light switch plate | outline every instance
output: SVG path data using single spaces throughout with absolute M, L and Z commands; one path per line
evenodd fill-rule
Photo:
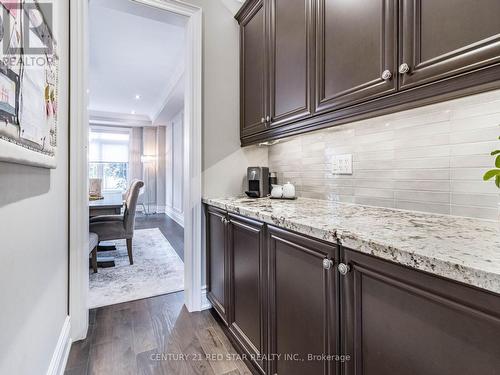
M 352 154 L 344 154 L 342 155 L 335 155 L 333 158 L 333 173 L 336 174 L 351 175 L 353 174 L 352 161 Z

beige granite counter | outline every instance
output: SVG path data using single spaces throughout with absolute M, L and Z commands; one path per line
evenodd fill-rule
M 272 200 L 268 198 L 254 199 L 243 197 L 232 197 L 219 199 L 203 198 L 204 203 L 319 239 L 339 243 L 346 247 L 411 267 L 491 291 L 500 294 L 500 222 L 418 212 L 359 205 L 304 198 L 291 201 L 287 200 Z

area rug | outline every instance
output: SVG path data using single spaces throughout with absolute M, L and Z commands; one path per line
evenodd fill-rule
M 158 228 L 150 229 L 135 230 L 133 242 L 133 254 L 134 264 L 130 266 L 125 240 L 114 241 L 117 250 L 99 254 L 115 256 L 115 267 L 105 268 L 99 268 L 97 273 L 91 272 L 89 278 L 89 308 L 104 306 L 184 290 L 184 264 L 171 245 Z

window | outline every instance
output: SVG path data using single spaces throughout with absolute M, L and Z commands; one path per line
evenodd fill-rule
M 102 187 L 103 191 L 124 191 L 127 187 L 129 168 L 129 141 L 130 135 L 127 130 L 115 130 L 91 129 L 89 136 L 89 178 L 102 178 Z

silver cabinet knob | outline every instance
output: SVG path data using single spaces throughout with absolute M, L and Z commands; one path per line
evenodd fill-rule
M 224 223 L 225 217 L 222 216 L 221 219 L 221 223 L 225 224 Z
M 391 79 L 392 75 L 392 73 L 388 70 L 384 70 L 381 76 L 382 79 L 386 81 L 390 79 Z
M 338 270 L 341 275 L 346 275 L 350 270 L 350 266 L 344 263 L 340 263 L 338 266 Z
M 330 269 L 334 264 L 333 260 L 326 258 L 324 259 L 323 260 L 323 268 L 326 270 Z
M 266 117 L 266 121 L 269 122 L 271 121 L 271 119 L 269 115 L 267 116 Z
M 265 122 L 265 118 L 263 116 L 261 119 L 261 123 L 264 123 Z
M 400 65 L 398 70 L 400 74 L 404 74 L 409 72 L 410 70 L 410 68 L 408 64 L 406 63 L 404 63 Z

